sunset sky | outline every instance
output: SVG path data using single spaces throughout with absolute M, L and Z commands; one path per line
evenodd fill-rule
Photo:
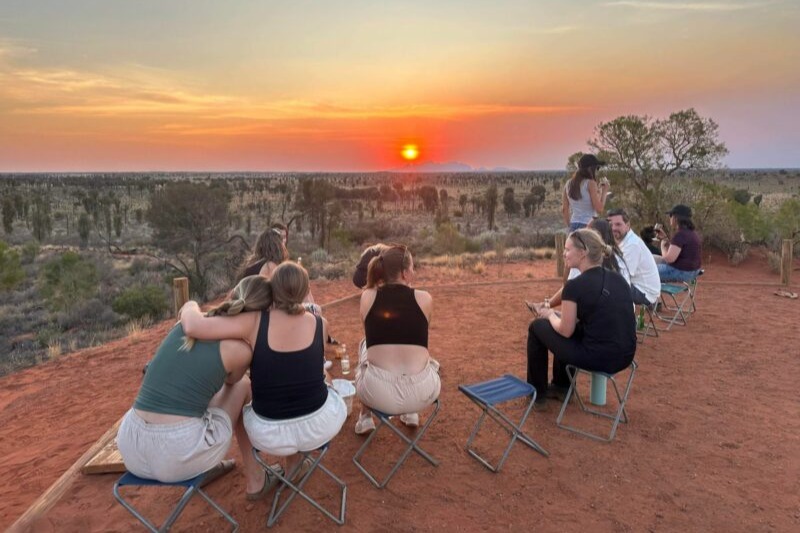
M 410 143 L 419 147 L 418 161 L 459 161 L 473 166 L 542 169 L 563 169 L 570 154 L 585 149 L 595 124 L 625 114 L 647 114 L 660 117 L 691 106 L 717 122 L 730 154 L 724 162 L 729 167 L 800 167 L 800 0 L 675 1 L 518 0 L 355 1 L 153 0 L 1 0 L 0 5 L 0 172 L 31 171 L 229 170 L 374 171 L 403 166 L 402 149 Z

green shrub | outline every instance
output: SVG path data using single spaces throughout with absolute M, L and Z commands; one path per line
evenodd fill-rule
M 34 262 L 40 251 L 40 246 L 39 242 L 35 240 L 32 240 L 25 243 L 22 247 L 22 251 L 21 260 L 23 264 L 31 264 Z
M 5 291 L 13 289 L 23 281 L 25 277 L 25 272 L 21 265 L 19 253 L 15 250 L 11 248 L 4 242 L 0 240 L 0 291 Z
M 147 316 L 154 319 L 159 319 L 168 308 L 168 303 L 163 291 L 160 287 L 153 285 L 133 288 L 126 290 L 113 300 L 112 309 L 117 313 L 123 314 L 131 318 L 137 319 Z
M 41 289 L 42 296 L 47 300 L 50 307 L 55 310 L 68 310 L 96 293 L 98 286 L 98 278 L 95 265 L 91 262 L 84 259 L 78 254 L 74 252 L 66 252 L 61 257 L 47 262 L 43 267 L 40 275 Z

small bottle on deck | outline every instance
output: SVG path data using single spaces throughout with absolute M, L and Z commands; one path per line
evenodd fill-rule
M 343 375 L 348 375 L 350 372 L 350 364 L 349 357 L 347 353 L 345 344 L 341 344 L 339 349 L 341 369 Z

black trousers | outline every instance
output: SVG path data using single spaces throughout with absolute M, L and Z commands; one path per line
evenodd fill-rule
M 585 370 L 612 373 L 618 372 L 630 365 L 634 355 L 627 356 L 623 354 L 605 354 L 588 350 L 582 341 L 580 331 L 576 329 L 575 334 L 569 338 L 564 337 L 554 330 L 548 319 L 539 318 L 533 321 L 529 327 L 527 346 L 527 381 L 535 387 L 537 392 L 537 398 L 543 398 L 548 386 L 548 350 L 554 354 L 553 367 L 553 384 L 560 387 L 569 387 L 569 377 L 566 371 L 566 365 L 571 364 Z

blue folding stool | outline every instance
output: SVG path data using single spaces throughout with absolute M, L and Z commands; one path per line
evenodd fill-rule
M 704 270 L 700 269 L 696 277 L 687 282 L 670 282 L 661 284 L 661 305 L 657 307 L 657 311 L 656 316 L 661 320 L 668 323 L 664 330 L 667 331 L 674 325 L 686 326 L 688 317 L 696 311 L 695 295 L 697 290 L 698 278 L 704 274 Z
M 440 402 L 438 398 L 434 403 L 434 410 L 428 417 L 424 425 L 419 428 L 412 439 L 408 437 L 390 421 L 391 415 L 370 408 L 370 410 L 379 420 L 377 427 L 373 430 L 353 457 L 353 462 L 366 477 L 378 488 L 384 488 L 393 476 L 413 451 L 418 454 L 435 467 L 440 463 L 417 445 L 429 427 L 438 413 L 440 406 Z M 408 445 L 383 481 L 379 481 L 364 467 L 360 460 L 364 453 L 379 431 L 384 425 Z
M 123 506 L 136 518 L 152 532 L 164 532 L 169 530 L 193 496 L 199 494 L 220 514 L 233 526 L 233 532 L 238 531 L 239 526 L 237 522 L 201 489 L 201 485 L 208 472 L 203 473 L 191 479 L 183 481 L 168 483 L 138 477 L 127 471 L 114 485 L 113 492 L 116 499 Z M 164 523 L 160 528 L 156 526 L 148 520 L 128 502 L 121 495 L 119 489 L 124 486 L 139 487 L 184 487 L 185 490 L 181 498 Z
M 275 492 L 270 513 L 267 518 L 267 526 L 271 527 L 280 517 L 294 498 L 298 494 L 315 508 L 324 514 L 338 525 L 343 525 L 345 521 L 347 487 L 345 483 L 321 463 L 329 448 L 330 441 L 316 450 L 305 452 L 300 452 L 302 459 L 292 471 L 286 474 L 270 466 L 261 456 L 258 450 L 254 446 L 253 453 L 256 460 L 270 475 L 279 478 L 280 484 Z M 337 516 L 323 507 L 307 493 L 303 489 L 310 477 L 318 468 L 338 485 L 340 492 L 340 507 Z M 310 459 L 312 464 L 299 480 L 293 479 L 300 470 L 304 462 Z M 279 507 L 280 498 L 283 491 L 287 486 L 292 492 Z
M 490 470 L 496 473 L 502 468 L 517 438 L 546 457 L 550 454 L 537 443 L 522 430 L 536 399 L 536 389 L 528 383 L 512 375 L 507 374 L 502 377 L 487 381 L 470 385 L 459 385 L 459 390 L 482 409 L 481 415 L 467 441 L 466 451 Z M 497 465 L 493 466 L 490 462 L 476 452 L 471 446 L 487 414 L 512 436 L 510 441 Z M 498 410 L 496 406 L 505 402 L 529 396 L 530 400 L 518 424 L 511 421 L 505 414 Z

